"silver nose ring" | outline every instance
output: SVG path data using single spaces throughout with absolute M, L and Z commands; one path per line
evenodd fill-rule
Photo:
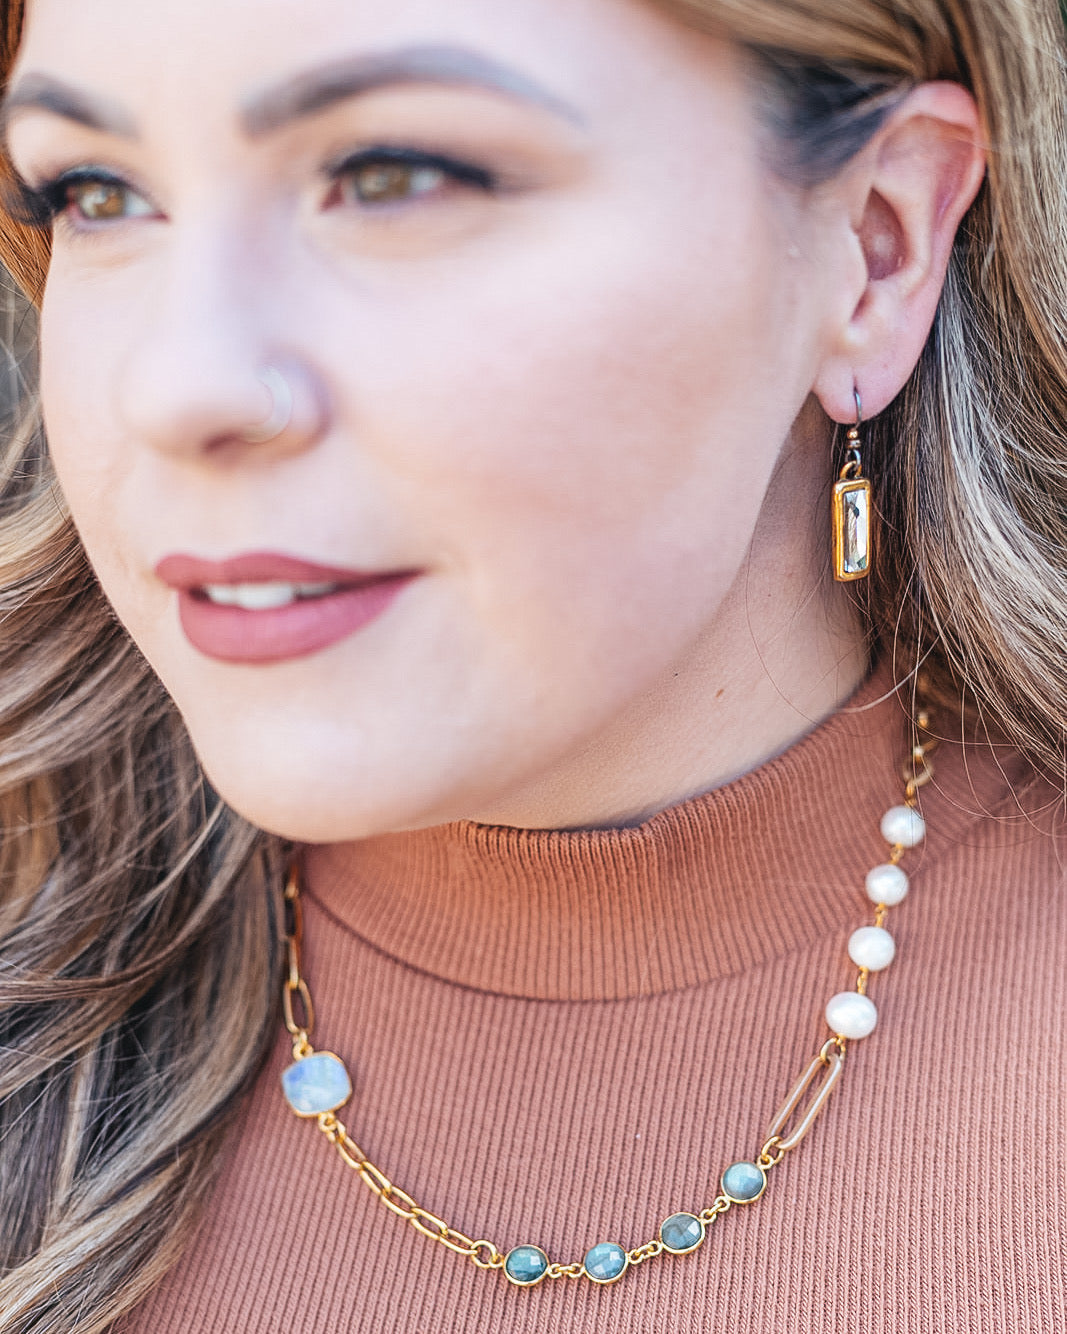
M 291 421 L 293 412 L 293 394 L 290 386 L 283 375 L 275 367 L 267 366 L 260 371 L 257 378 L 262 382 L 271 394 L 272 402 L 271 410 L 268 416 L 262 423 L 248 428 L 241 433 L 241 438 L 249 443 L 255 444 L 266 443 L 276 438 L 284 431 Z

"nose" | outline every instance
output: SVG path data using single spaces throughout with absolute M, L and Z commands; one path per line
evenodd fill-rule
M 132 442 L 178 460 L 196 463 L 239 459 L 254 463 L 298 453 L 313 444 L 325 425 L 326 397 L 310 360 L 286 340 L 284 304 L 271 284 L 261 284 L 239 256 L 227 256 L 220 245 L 201 234 L 199 244 L 184 243 L 156 265 L 131 342 L 116 379 L 117 414 Z M 259 299 L 265 290 L 271 300 Z

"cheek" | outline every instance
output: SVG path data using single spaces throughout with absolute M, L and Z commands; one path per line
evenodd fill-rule
M 772 331 L 788 329 L 788 296 L 775 258 L 782 248 L 749 189 L 745 207 L 716 211 L 714 227 L 689 226 L 688 215 L 651 211 L 620 226 L 617 217 L 584 216 L 552 245 L 540 245 L 488 283 L 455 270 L 449 287 L 421 305 L 416 295 L 376 310 L 377 353 L 366 344 L 374 372 L 363 376 L 368 439 L 387 451 L 390 469 L 421 498 L 427 522 L 465 572 L 483 612 L 527 641 L 558 642 L 561 626 L 581 641 L 600 631 L 611 654 L 635 629 L 661 620 L 674 637 L 693 634 L 694 618 L 711 614 L 742 560 L 778 448 L 805 393 L 787 345 L 776 347 Z
M 89 560 L 122 621 L 137 639 L 164 614 L 166 599 L 159 590 L 146 588 L 142 575 L 143 553 L 137 547 L 136 534 L 154 521 L 152 513 L 146 513 L 143 493 L 136 515 L 131 514 L 130 490 L 138 459 L 119 428 L 114 409 L 114 385 L 125 347 L 125 319 L 129 309 L 110 299 L 103 303 L 79 283 L 67 281 L 61 268 L 51 271 L 40 318 L 40 392 L 48 445 L 59 483 Z M 157 518 L 166 500 L 159 494 L 154 497 Z

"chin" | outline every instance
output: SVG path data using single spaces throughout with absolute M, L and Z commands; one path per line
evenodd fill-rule
M 339 756 L 336 749 L 326 753 L 286 746 L 249 752 L 236 747 L 212 746 L 198 752 L 209 782 L 230 807 L 257 828 L 285 840 L 305 844 L 331 844 L 438 824 L 460 817 L 454 774 L 435 783 L 429 765 L 417 762 L 415 746 L 401 772 L 369 759 L 353 764 L 356 747 Z
M 205 771 L 213 787 L 232 809 L 250 823 L 267 833 L 288 841 L 305 844 L 325 844 L 366 838 L 404 826 L 412 813 L 383 798 L 386 794 L 379 792 L 374 799 L 367 791 L 349 791 L 347 785 L 330 785 L 328 792 L 322 781 L 302 782 L 297 768 L 290 768 L 288 775 L 272 783 L 262 771 L 254 775 L 234 775 L 230 767 L 205 765 Z

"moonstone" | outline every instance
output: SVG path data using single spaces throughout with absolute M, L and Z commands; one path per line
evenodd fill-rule
M 895 943 L 889 932 L 877 926 L 864 926 L 853 932 L 848 943 L 848 955 L 858 967 L 874 972 L 883 970 L 892 962 L 895 956 Z
M 889 863 L 874 866 L 868 873 L 866 879 L 866 892 L 870 900 L 876 904 L 890 907 L 899 905 L 906 896 L 909 886 L 908 876 L 899 866 Z
M 660 1239 L 665 1249 L 673 1254 L 684 1254 L 696 1249 L 705 1240 L 705 1225 L 697 1216 L 686 1213 L 677 1213 L 664 1221 L 660 1229 Z
M 726 1169 L 721 1180 L 722 1192 L 734 1203 L 751 1203 L 761 1196 L 766 1186 L 766 1174 L 757 1164 L 749 1162 L 736 1162 Z
M 828 1002 L 825 1013 L 827 1024 L 834 1033 L 848 1039 L 860 1039 L 869 1035 L 875 1028 L 877 1021 L 877 1009 L 868 997 L 857 992 L 844 992 L 836 995 Z
M 628 1264 L 627 1252 L 618 1244 L 605 1242 L 593 1246 L 587 1253 L 584 1260 L 584 1266 L 586 1273 L 591 1280 L 598 1283 L 610 1283 L 621 1277 Z
M 282 1073 L 283 1093 L 293 1109 L 299 1117 L 314 1117 L 340 1108 L 351 1097 L 352 1087 L 348 1073 L 342 1061 L 330 1052 L 317 1052 L 299 1060 Z
M 899 805 L 892 808 L 886 812 L 881 821 L 881 831 L 883 836 L 890 845 L 911 848 L 917 846 L 924 838 L 926 829 L 924 820 L 918 812 L 909 806 Z

